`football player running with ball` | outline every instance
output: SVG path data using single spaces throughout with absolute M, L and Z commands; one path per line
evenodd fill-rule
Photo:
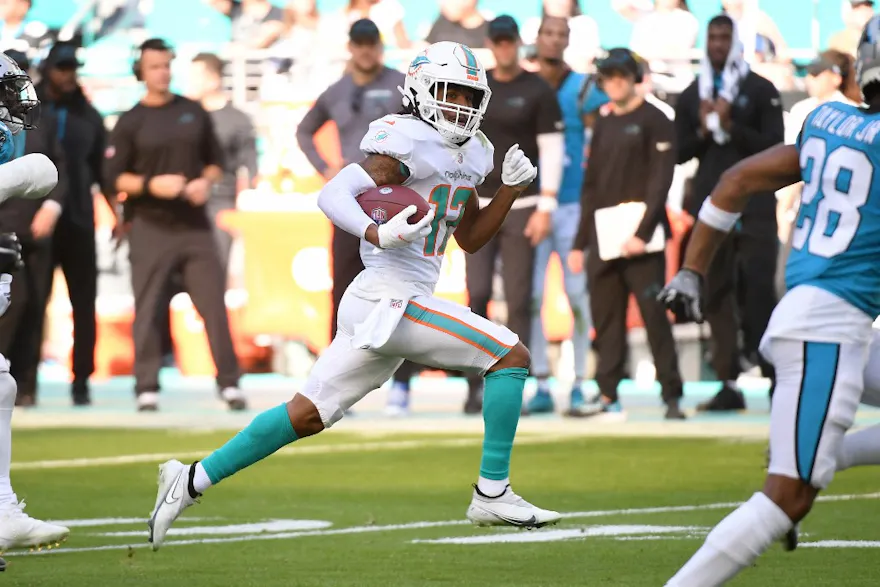
M 831 101 L 809 113 L 795 145 L 779 145 L 746 159 L 726 172 L 702 208 L 686 253 L 684 267 L 659 295 L 678 315 L 702 321 L 702 278 L 720 244 L 735 225 L 751 194 L 776 190 L 803 180 L 800 210 L 794 229 L 792 251 L 786 266 L 787 293 L 777 305 L 761 343 L 761 353 L 776 369 L 777 385 L 771 406 L 769 470 L 763 488 L 711 530 L 702 546 L 668 583 L 667 587 L 714 587 L 726 584 L 781 538 L 789 550 L 796 548 L 798 524 L 807 516 L 819 492 L 828 486 L 837 471 L 854 466 L 880 463 L 880 426 L 849 433 L 860 402 L 878 405 L 878 338 L 871 325 L 880 315 L 880 120 L 880 15 L 871 18 L 861 37 L 856 62 L 858 82 L 866 105 L 859 107 Z
M 472 313 L 468 308 L 432 296 L 448 240 L 452 235 L 465 252 L 475 253 L 497 233 L 517 196 L 535 179 L 538 171 L 515 144 L 503 159 L 502 185 L 489 205 L 480 210 L 476 190 L 493 167 L 493 146 L 478 129 L 490 99 L 485 70 L 468 47 L 451 41 L 432 44 L 411 62 L 402 90 L 404 113 L 374 120 L 360 146 L 367 158 L 345 168 L 323 188 L 317 204 L 336 226 L 361 238 L 361 255 L 366 268 L 351 284 L 340 303 L 337 335 L 315 365 L 303 389 L 288 402 L 258 415 L 250 425 L 202 461 L 187 465 L 173 459 L 160 466 L 158 497 L 149 521 L 152 549 L 160 548 L 173 521 L 209 487 L 293 442 L 333 426 L 348 408 L 385 382 L 405 359 L 443 369 L 475 372 L 485 376 L 484 415 L 485 434 L 479 476 L 466 517 L 476 524 L 539 527 L 560 521 L 560 514 L 533 506 L 513 492 L 509 485 L 509 464 L 530 360 L 528 350 L 513 332 Z M 418 192 L 433 208 L 415 225 L 407 222 L 417 209 L 411 205 L 379 227 L 361 209 L 356 196 L 381 185 L 404 185 Z
M 58 183 L 58 172 L 49 158 L 41 154 L 29 154 L 14 160 L 13 135 L 23 130 L 35 128 L 39 102 L 31 80 L 8 56 L 0 52 L 0 203 L 11 197 L 38 199 L 45 197 Z M 24 502 L 19 502 L 11 487 L 10 476 L 11 454 L 11 421 L 17 390 L 16 382 L 10 373 L 8 361 L 0 354 L 0 552 L 19 548 L 52 547 L 66 539 L 69 533 L 68 528 L 35 519 L 24 513 Z M 21 246 L 16 235 L 12 233 L 0 233 L 0 316 L 6 313 L 11 301 L 12 273 L 22 265 Z M 5 562 L 0 558 L 0 570 L 5 569 Z

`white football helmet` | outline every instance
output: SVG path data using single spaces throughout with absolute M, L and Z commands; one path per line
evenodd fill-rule
M 460 144 L 476 134 L 487 108 L 491 95 L 485 70 L 469 47 L 455 42 L 443 41 L 430 45 L 412 61 L 407 72 L 403 88 L 398 88 L 403 94 L 403 106 L 436 129 L 444 139 L 453 143 Z M 473 108 L 445 101 L 448 85 L 464 86 L 474 91 Z

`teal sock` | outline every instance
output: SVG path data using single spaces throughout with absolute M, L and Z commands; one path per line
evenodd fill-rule
M 514 439 L 521 411 L 524 385 L 529 371 L 524 368 L 508 368 L 486 374 L 483 402 L 484 432 L 483 451 L 480 469 L 480 477 L 492 480 L 503 480 L 509 477 L 510 462 Z
M 224 445 L 200 462 L 213 485 L 214 484 L 263 459 L 298 439 L 287 412 L 286 404 L 282 404 L 258 414 L 252 422 Z

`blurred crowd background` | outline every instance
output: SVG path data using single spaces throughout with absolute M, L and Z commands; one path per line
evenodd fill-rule
M 370 19 L 380 32 L 382 49 L 374 58 L 400 72 L 427 43 L 443 40 L 463 42 L 474 48 L 487 69 L 494 67 L 494 54 L 488 48 L 489 23 L 501 13 L 516 20 L 522 41 L 518 58 L 524 71 L 538 71 L 536 40 L 542 16 L 567 18 L 571 34 L 563 59 L 574 72 L 595 74 L 595 61 L 612 47 L 630 47 L 643 62 L 646 74 L 641 91 L 664 106 L 672 118 L 681 93 L 695 80 L 705 53 L 708 21 L 723 11 L 736 23 L 751 70 L 770 81 L 780 92 L 787 140 L 793 141 L 806 114 L 817 104 L 840 94 L 858 101 L 852 64 L 862 27 L 877 9 L 871 1 L 813 0 L 403 0 L 0 0 L 0 50 L 18 52 L 37 82 L 53 67 L 75 72 L 75 79 L 110 133 L 120 115 L 136 104 L 144 90 L 131 71 L 140 43 L 158 36 L 173 46 L 172 91 L 197 99 L 210 111 L 228 106 L 246 115 L 231 132 L 243 141 L 230 204 L 211 211 L 228 242 L 217 241 L 228 271 L 227 304 L 236 352 L 245 372 L 272 371 L 295 375 L 306 373 L 315 355 L 329 342 L 332 307 L 331 229 L 314 205 L 316 191 L 345 162 L 335 121 L 324 118 L 311 131 L 313 153 L 296 137 L 302 120 L 329 86 L 358 69 L 349 50 L 355 21 Z M 95 378 L 131 374 L 134 359 L 130 333 L 134 308 L 127 243 L 114 229 L 120 216 L 115 193 L 105 199 L 96 177 L 93 188 L 97 272 Z M 215 375 L 202 321 L 185 292 L 170 294 L 170 338 L 166 363 L 192 375 Z M 74 320 L 64 278 L 54 279 L 46 315 L 42 370 L 70 373 Z M 571 347 L 561 343 L 571 337 L 573 327 L 559 259 L 553 259 L 547 273 L 542 312 L 546 336 L 557 348 L 553 371 L 570 369 Z M 698 163 L 679 162 L 667 205 L 674 234 L 667 251 L 667 273 L 677 268 L 680 242 L 692 219 L 683 209 Z M 707 335 L 689 325 L 676 325 L 676 339 L 693 350 L 678 350 L 685 380 L 719 378 L 709 368 Z M 450 244 L 437 294 L 467 305 L 465 254 Z M 632 334 L 631 377 L 651 366 L 635 303 L 627 320 Z M 796 191 L 778 194 L 777 243 L 785 244 L 796 208 Z M 498 320 L 505 320 L 505 297 L 499 284 L 487 311 Z M 58 42 L 75 49 L 75 56 L 62 61 L 50 51 Z M 742 360 L 746 370 L 759 361 L 744 350 Z M 363 97 L 356 94 L 350 109 L 359 114 Z

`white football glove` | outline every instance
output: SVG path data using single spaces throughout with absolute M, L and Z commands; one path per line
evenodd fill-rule
M 2 316 L 7 310 L 11 302 L 11 293 L 12 275 L 7 273 L 2 273 L 0 276 L 0 316 Z
M 519 148 L 519 144 L 514 144 L 508 151 L 505 156 L 502 166 L 502 180 L 505 185 L 512 187 L 518 187 L 523 188 L 529 185 L 537 176 L 537 169 Z
M 408 219 L 416 213 L 417 209 L 415 205 L 410 205 L 385 223 L 379 226 L 378 231 L 379 246 L 383 249 L 392 249 L 405 247 L 429 235 L 431 231 L 430 224 L 434 217 L 433 207 L 421 220 L 414 224 L 409 224 Z

